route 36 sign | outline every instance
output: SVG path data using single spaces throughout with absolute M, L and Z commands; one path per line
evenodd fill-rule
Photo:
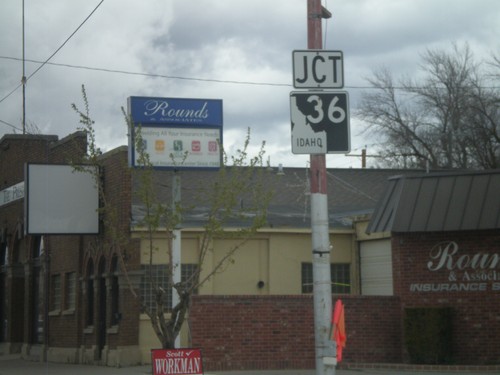
M 350 152 L 350 129 L 349 112 L 348 93 L 343 91 L 296 91 L 290 93 L 290 104 L 292 133 L 292 153 L 297 154 L 314 154 L 337 153 L 346 153 Z

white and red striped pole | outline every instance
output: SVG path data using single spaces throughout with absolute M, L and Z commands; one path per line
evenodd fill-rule
M 316 375 L 323 375 L 335 374 L 335 349 L 334 344 L 329 337 L 332 309 L 329 227 L 328 204 L 326 170 L 326 158 L 324 154 L 310 154 L 311 225 L 312 237 L 314 297 L 315 354 L 316 362 Z M 308 0 L 307 11 L 308 49 L 322 49 L 322 20 L 324 16 L 321 0 Z

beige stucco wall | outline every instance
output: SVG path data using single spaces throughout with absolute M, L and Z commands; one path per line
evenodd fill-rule
M 269 267 L 271 270 L 269 283 L 270 285 L 269 294 L 301 294 L 301 263 L 312 263 L 312 258 L 311 235 L 307 230 L 302 232 L 292 232 L 272 233 L 270 236 L 270 248 Z M 330 235 L 332 247 L 330 255 L 332 263 L 351 263 L 353 260 L 352 233 L 338 233 Z
M 256 236 L 241 246 L 236 252 L 226 267 L 203 284 L 199 291 L 200 294 L 232 295 L 259 294 L 301 294 L 301 264 L 305 262 L 312 263 L 311 236 L 310 230 L 293 230 L 287 231 L 270 230 L 259 232 Z M 332 231 L 330 236 L 332 245 L 331 258 L 331 263 L 351 263 L 352 292 L 356 294 L 357 288 L 356 243 L 353 230 Z M 197 263 L 198 250 L 201 239 L 201 232 L 194 230 L 183 230 L 181 243 L 182 263 Z M 159 347 L 159 343 L 152 329 L 147 315 L 141 315 L 139 344 L 141 348 L 143 362 L 148 363 L 150 359 L 150 349 Z M 202 278 L 217 265 L 230 248 L 238 243 L 234 240 L 228 240 L 221 239 L 213 241 L 213 253 L 209 254 L 203 266 Z M 166 233 L 159 233 L 154 236 L 153 245 L 153 264 L 166 264 L 168 260 L 168 245 Z M 141 264 L 149 264 L 149 242 L 146 238 L 141 243 Z M 181 345 L 185 346 L 189 345 L 187 328 L 181 334 Z M 258 284 L 263 281 L 263 286 Z
M 386 238 L 390 238 L 391 236 L 390 232 L 385 232 L 373 233 L 367 234 L 369 233 L 365 233 L 369 223 L 369 217 L 361 218 L 355 221 L 355 226 L 354 224 L 356 240 L 361 241 L 365 241 L 381 239 Z
M 234 253 L 227 265 L 205 283 L 199 291 L 200 294 L 301 294 L 301 263 L 306 262 L 312 262 L 311 237 L 310 231 L 273 231 L 261 232 L 245 243 Z M 356 250 L 352 231 L 347 230 L 330 233 L 332 248 L 330 256 L 332 263 L 355 263 Z M 182 232 L 181 249 L 181 263 L 197 263 L 198 250 L 201 239 L 201 233 L 187 230 Z M 213 242 L 213 253 L 210 253 L 203 265 L 202 278 L 216 266 L 230 249 L 238 244 L 237 240 L 218 239 Z M 168 264 L 168 242 L 165 234 L 155 234 L 153 242 L 153 264 Z M 141 243 L 141 264 L 149 264 L 149 242 L 146 238 Z M 264 286 L 259 289 L 258 282 L 263 281 Z

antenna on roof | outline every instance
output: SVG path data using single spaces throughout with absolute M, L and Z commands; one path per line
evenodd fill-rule
M 280 163 L 278 167 L 278 170 L 277 175 L 285 175 L 283 168 L 283 165 Z
M 271 168 L 270 160 L 270 156 L 268 156 L 267 165 L 267 170 L 270 172 L 274 171 L 273 170 L 272 166 Z
M 23 89 L 22 90 L 22 107 L 23 111 L 22 120 L 22 124 L 23 136 L 26 132 L 26 101 L 25 97 L 26 87 L 25 64 L 25 22 L 24 11 L 25 7 L 24 4 L 24 0 L 22 2 L 22 77 L 21 81 Z

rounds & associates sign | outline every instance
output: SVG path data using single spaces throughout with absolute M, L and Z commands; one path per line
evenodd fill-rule
M 442 274 L 446 275 L 446 279 L 442 282 L 424 283 L 414 283 L 410 284 L 410 292 L 482 292 L 493 291 L 500 292 L 500 254 L 484 252 L 478 252 L 472 253 L 461 251 L 459 245 L 453 241 L 447 241 L 436 244 L 429 252 L 429 258 L 426 265 L 427 270 L 435 274 Z
M 222 124 L 222 101 L 213 99 L 190 99 L 139 97 L 129 97 L 128 102 L 128 111 L 133 123 L 133 128 L 129 136 L 129 162 L 131 166 L 141 167 L 140 156 L 136 139 L 140 134 L 142 151 L 148 155 L 150 163 L 154 168 L 173 169 L 219 169 L 221 164 Z

